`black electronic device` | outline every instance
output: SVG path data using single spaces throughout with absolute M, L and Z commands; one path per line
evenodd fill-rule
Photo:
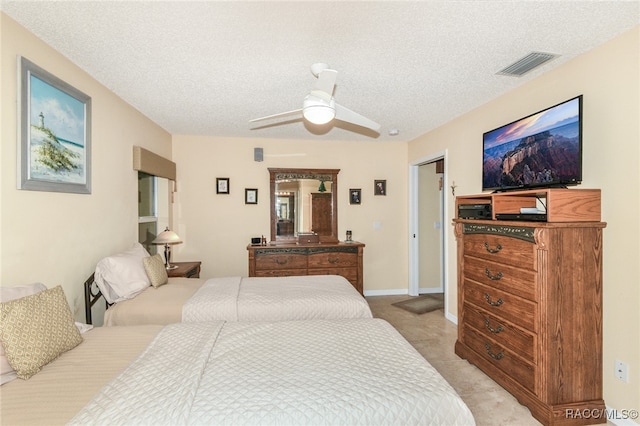
M 482 185 L 483 191 L 490 190 L 501 191 L 545 187 L 561 187 L 580 184 L 582 179 L 582 95 L 573 98 L 483 134 L 483 176 Z
M 501 213 L 496 215 L 496 220 L 517 221 L 523 221 L 546 222 L 547 220 L 547 213 Z
M 491 204 L 460 204 L 458 207 L 458 219 L 475 219 L 492 220 L 492 215 Z

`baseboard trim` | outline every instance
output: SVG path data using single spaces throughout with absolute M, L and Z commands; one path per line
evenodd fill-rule
M 387 290 L 372 290 L 364 291 L 364 296 L 380 296 L 401 295 L 405 295 L 409 294 L 407 289 L 389 289 Z

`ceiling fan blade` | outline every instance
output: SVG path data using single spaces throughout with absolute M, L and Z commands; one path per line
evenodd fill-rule
M 337 71 L 330 69 L 323 69 L 318 75 L 316 84 L 313 91 L 320 91 L 326 93 L 330 97 L 332 97 L 337 75 Z
M 336 103 L 335 105 L 336 119 L 357 125 L 363 127 L 368 128 L 374 131 L 379 133 L 381 125 L 351 110 L 347 108 Z
M 291 111 L 270 115 L 250 120 L 249 119 L 249 123 L 254 123 L 262 121 L 271 120 L 282 118 L 289 117 L 297 115 L 297 116 L 302 117 L 302 109 L 299 109 Z

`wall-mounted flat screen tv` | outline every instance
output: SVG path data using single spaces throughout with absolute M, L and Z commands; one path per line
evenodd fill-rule
M 581 95 L 485 133 L 483 137 L 483 190 L 502 191 L 546 187 L 562 187 L 579 184 L 582 179 L 582 95 Z

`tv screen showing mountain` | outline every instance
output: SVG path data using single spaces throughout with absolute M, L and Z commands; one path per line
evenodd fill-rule
M 574 185 L 581 181 L 581 96 L 580 96 L 486 133 L 483 136 L 483 190 L 495 190 L 517 188 Z

